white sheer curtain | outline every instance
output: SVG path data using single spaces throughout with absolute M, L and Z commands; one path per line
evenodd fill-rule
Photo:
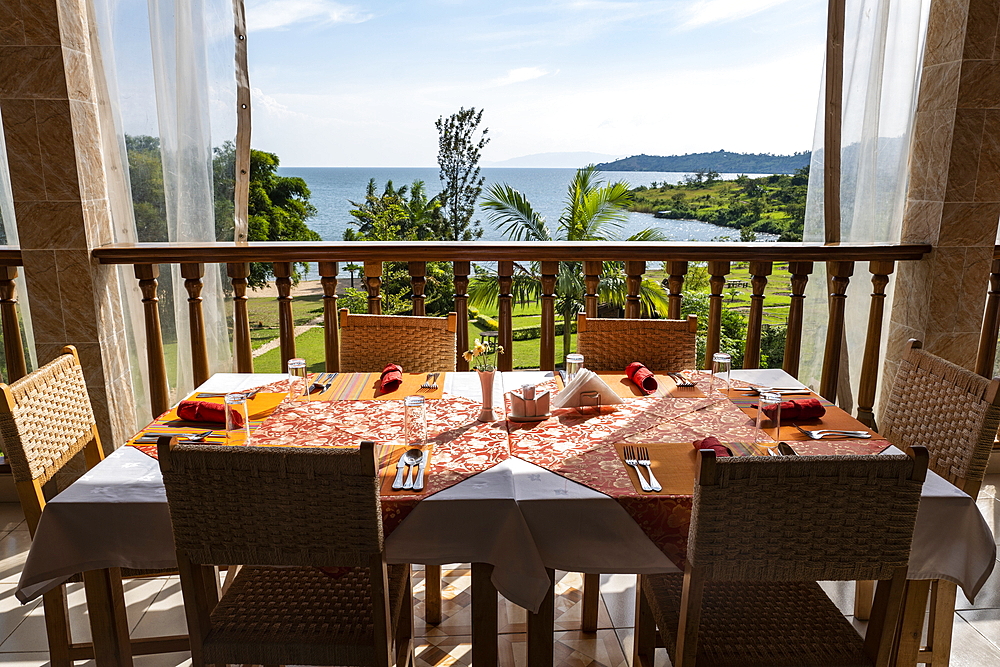
M 846 0 L 841 166 L 841 244 L 898 242 L 906 196 L 907 172 L 930 0 Z M 871 285 L 867 264 L 858 262 L 848 290 L 845 343 L 838 403 L 850 412 L 854 406 L 866 333 Z M 815 388 L 819 386 L 825 343 L 828 310 L 826 266 L 818 262 L 807 288 L 800 379 Z M 812 157 L 804 236 L 806 242 L 824 242 L 823 199 L 823 118 L 825 102 L 821 92 Z M 893 283 L 889 283 L 885 311 L 890 312 Z M 883 327 L 883 351 L 889 327 Z
M 213 157 L 235 138 L 236 120 L 233 19 L 232 0 L 93 0 L 92 34 L 96 39 L 93 55 L 101 100 L 101 124 L 107 161 L 116 241 L 155 240 L 205 242 L 232 235 L 232 197 L 216 180 Z M 177 363 L 167 366 L 171 388 L 181 392 L 192 389 L 187 293 L 177 265 L 161 267 L 161 316 L 168 359 L 175 357 Z M 218 265 L 207 264 L 202 295 L 211 372 L 231 370 L 233 365 L 224 300 L 223 276 Z M 149 412 L 141 404 L 146 394 L 145 339 L 139 293 L 130 266 L 121 273 L 122 286 L 130 296 L 130 343 L 140 420 Z

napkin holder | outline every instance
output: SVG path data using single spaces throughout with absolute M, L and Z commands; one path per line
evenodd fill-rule
M 542 421 L 550 417 L 550 392 L 546 391 L 539 393 L 532 386 L 531 391 L 523 390 L 515 390 L 510 393 L 511 405 L 511 412 L 509 419 L 515 422 L 531 422 Z

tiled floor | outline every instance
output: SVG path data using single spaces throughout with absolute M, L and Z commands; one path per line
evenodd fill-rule
M 601 588 L 602 602 L 597 633 L 579 632 L 582 577 L 576 574 L 558 572 L 555 663 L 559 667 L 626 667 L 631 660 L 632 624 L 634 609 L 634 575 L 603 575 Z M 18 505 L 0 502 L 0 664 L 12 667 L 37 667 L 48 663 L 42 608 L 38 600 L 22 607 L 12 595 L 30 542 Z M 423 571 L 416 567 L 414 573 L 417 624 L 416 667 L 464 667 L 471 664 L 469 566 L 444 567 L 443 622 L 435 627 L 423 623 Z M 1000 664 L 1000 565 L 973 604 L 960 593 L 956 611 L 951 665 L 955 667 L 992 667 Z M 179 583 L 175 577 L 126 582 L 129 624 L 134 637 L 186 632 Z M 525 610 L 499 599 L 499 644 L 502 667 L 517 667 L 525 665 Z M 978 501 L 996 536 L 1000 532 L 1000 475 L 990 475 Z M 82 585 L 70 585 L 69 601 L 75 638 L 84 639 L 89 636 Z M 136 667 L 163 667 L 191 664 L 187 654 L 136 657 Z M 847 615 L 853 606 L 853 584 L 840 582 L 823 586 Z M 664 651 L 658 651 L 658 667 L 666 667 L 669 663 Z

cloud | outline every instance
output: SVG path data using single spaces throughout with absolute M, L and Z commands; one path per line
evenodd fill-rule
M 692 29 L 715 23 L 721 23 L 745 18 L 788 2 L 791 0 L 696 0 L 687 9 L 685 13 L 687 18 L 681 25 L 680 29 Z
M 523 67 L 509 70 L 506 75 L 494 80 L 493 84 L 497 86 L 501 86 L 528 81 L 542 77 L 550 73 L 539 67 Z
M 313 24 L 348 23 L 361 23 L 370 19 L 372 15 L 357 8 L 330 0 L 251 0 L 247 3 L 246 12 L 248 31 L 275 29 L 282 29 L 301 22 L 308 21 Z

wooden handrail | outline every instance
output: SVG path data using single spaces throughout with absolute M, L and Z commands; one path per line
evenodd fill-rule
M 109 244 L 93 249 L 92 254 L 101 264 L 287 262 L 318 261 L 380 262 L 385 261 L 585 261 L 589 260 L 620 261 L 868 261 L 876 258 L 888 261 L 918 261 L 933 248 L 927 244 L 884 244 L 832 245 L 795 243 L 701 243 L 679 242 L 495 242 L 491 241 L 449 242 L 414 241 L 410 242 L 254 242 L 238 245 L 230 243 L 159 243 Z

